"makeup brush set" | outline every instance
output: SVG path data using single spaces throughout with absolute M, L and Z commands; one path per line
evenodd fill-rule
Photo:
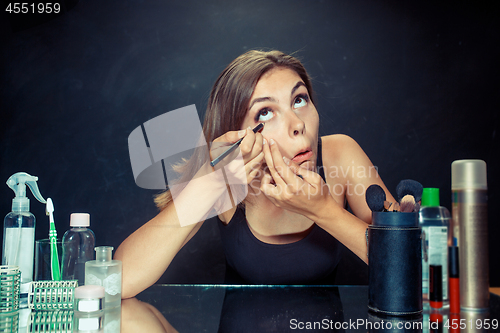
M 377 316 L 402 317 L 408 318 L 421 316 L 423 307 L 422 298 L 421 230 L 418 223 L 418 214 L 423 188 L 421 184 L 413 180 L 402 180 L 396 188 L 398 202 L 392 203 L 387 201 L 384 190 L 379 185 L 371 185 L 366 192 L 366 201 L 372 212 L 372 224 L 368 228 L 367 238 L 368 244 L 369 278 L 369 300 L 368 305 L 369 311 Z
M 366 194 L 366 201 L 372 212 L 418 212 L 420 208 L 420 204 L 423 190 L 423 186 L 418 182 L 413 180 L 407 179 L 400 182 L 396 188 L 398 202 L 393 203 L 386 200 L 386 195 L 384 190 L 378 185 L 374 184 L 368 187 Z

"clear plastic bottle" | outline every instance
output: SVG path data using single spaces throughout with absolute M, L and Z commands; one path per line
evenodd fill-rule
M 85 265 L 85 285 L 102 285 L 105 289 L 105 309 L 113 308 L 121 305 L 121 288 L 122 266 L 122 262 L 118 260 L 112 260 L 112 253 L 113 247 L 107 246 L 95 247 L 96 255 L 96 260 L 87 261 Z
M 66 231 L 62 239 L 62 276 L 63 280 L 77 280 L 80 286 L 84 285 L 85 279 L 85 264 L 86 262 L 94 259 L 95 236 L 93 231 L 88 228 L 90 225 L 90 215 L 86 213 L 73 213 L 70 217 L 70 225 L 72 228 Z
M 428 299 L 429 293 L 429 265 L 437 266 L 441 266 L 442 274 L 442 286 L 448 286 L 448 261 L 449 231 L 451 216 L 449 210 L 445 207 L 440 206 L 439 197 L 439 188 L 424 188 L 423 190 L 421 207 L 419 211 L 419 223 L 422 230 L 422 281 L 423 295 L 424 299 Z M 442 301 L 448 301 L 448 288 L 442 287 Z
M 21 297 L 20 308 L 27 306 L 27 298 L 29 290 L 29 285 L 33 278 L 34 257 L 35 235 L 35 216 L 30 211 L 30 202 L 26 195 L 26 184 L 31 191 L 36 199 L 43 203 L 47 202 L 41 195 L 36 182 L 38 178 L 23 172 L 20 172 L 13 175 L 7 180 L 7 184 L 15 193 L 15 197 L 12 201 L 12 211 L 5 216 L 4 223 L 2 265 L 9 265 L 18 266 L 21 272 L 21 281 L 20 291 Z

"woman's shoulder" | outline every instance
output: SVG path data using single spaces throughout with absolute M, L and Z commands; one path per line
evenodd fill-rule
M 355 160 L 361 156 L 359 155 L 365 155 L 363 151 L 359 145 L 354 139 L 347 135 L 343 134 L 334 134 L 321 137 L 322 143 L 322 152 L 323 158 L 325 162 L 331 162 L 328 164 L 342 164 L 347 163 L 351 164 Z
M 333 134 L 324 136 L 321 137 L 322 141 L 322 145 L 336 145 L 348 143 L 353 144 L 357 144 L 355 140 L 351 137 L 345 134 Z

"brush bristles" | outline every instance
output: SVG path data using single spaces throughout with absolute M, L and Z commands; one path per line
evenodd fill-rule
M 385 192 L 379 185 L 375 184 L 373 184 L 368 187 L 365 194 L 366 200 L 368 206 L 371 210 L 373 212 L 380 212 L 384 210 L 384 201 L 386 200 L 386 196 Z
M 423 188 L 423 186 L 418 182 L 410 179 L 406 179 L 401 181 L 396 188 L 396 192 L 398 201 L 401 202 L 403 197 L 407 195 L 412 195 L 415 199 L 416 202 L 420 201 L 422 196 Z
M 415 198 L 411 195 L 406 195 L 401 199 L 400 206 L 400 211 L 403 212 L 414 212 L 416 205 Z

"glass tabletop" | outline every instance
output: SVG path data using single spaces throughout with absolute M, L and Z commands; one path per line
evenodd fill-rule
M 170 285 L 155 285 L 145 290 L 133 298 L 122 300 L 121 305 L 113 309 L 87 314 L 70 310 L 42 311 L 19 310 L 14 313 L 0 315 L 0 332 L 54 332 L 63 333 L 76 332 L 123 333 L 134 332 L 160 333 L 243 332 L 261 333 L 270 332 L 494 332 L 499 330 L 500 308 L 500 296 L 490 293 L 490 310 L 485 312 L 462 312 L 458 315 L 451 315 L 447 305 L 438 310 L 430 308 L 428 302 L 424 302 L 423 313 L 415 318 L 381 318 L 368 312 L 368 286 L 294 286 L 272 285 Z
M 122 301 L 121 320 L 121 332 L 136 332 L 140 331 L 149 332 L 291 332 L 299 331 L 308 332 L 460 332 L 484 332 L 499 330 L 500 308 L 500 296 L 490 294 L 490 312 L 462 312 L 459 316 L 450 314 L 447 305 L 438 310 L 431 309 L 425 301 L 423 315 L 416 318 L 381 318 L 368 313 L 368 286 L 279 286 L 273 285 L 255 286 L 207 285 L 155 285 L 142 292 L 135 298 Z

